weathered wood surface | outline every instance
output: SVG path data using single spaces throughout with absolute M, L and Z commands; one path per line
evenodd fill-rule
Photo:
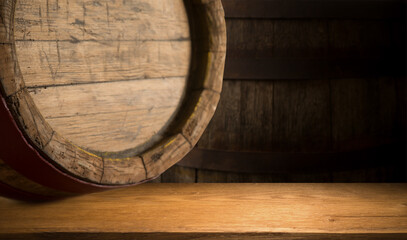
M 7 0 L 0 3 L 0 60 L 0 79 L 8 108 L 29 143 L 27 149 L 33 147 L 57 168 L 70 175 L 93 184 L 108 185 L 119 185 L 132 184 L 155 178 L 178 161 L 195 145 L 215 111 L 221 89 L 226 47 L 226 30 L 221 0 L 205 1 L 159 0 L 149 1 L 107 1 L 49 0 L 21 1 Z M 10 160 L 3 157 L 5 163 Z
M 102 152 L 115 152 L 137 147 L 148 141 L 162 129 L 180 105 L 185 89 L 191 56 L 189 23 L 183 1 L 168 0 L 164 1 L 133 1 L 129 2 L 113 1 L 38 1 L 17 1 L 14 17 L 14 38 L 16 42 L 16 56 L 25 84 L 38 110 L 53 129 L 68 140 L 85 149 Z
M 147 184 L 136 187 L 95 194 L 54 202 L 39 204 L 29 204 L 0 198 L 0 238 L 5 239 L 86 239 L 90 237 L 101 239 L 157 239 L 238 239 L 251 237 L 257 239 L 407 239 L 407 184 L 402 184 Z

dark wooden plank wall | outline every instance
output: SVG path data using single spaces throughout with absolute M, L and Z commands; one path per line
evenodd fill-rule
M 358 169 L 339 171 L 311 172 L 295 173 L 279 172 L 264 174 L 240 173 L 197 169 L 175 165 L 164 173 L 158 178 L 151 182 L 176 183 L 225 183 L 229 182 L 234 183 L 262 183 L 273 182 L 277 183 L 282 182 L 405 182 L 405 173 L 403 169 L 399 169 L 395 167 L 379 167 Z
M 203 149 L 216 149 L 234 151 L 314 152 L 339 151 L 350 151 L 365 147 L 390 143 L 396 138 L 405 139 L 406 112 L 405 87 L 405 60 L 406 46 L 405 5 L 404 1 L 344 1 L 252 0 L 223 0 L 226 16 L 228 40 L 224 87 L 217 112 L 197 146 Z M 162 182 L 395 182 L 406 181 L 405 163 L 398 161 L 388 164 L 359 166 L 352 169 L 309 170 L 290 172 L 278 171 L 267 174 L 239 173 L 213 171 L 176 166 L 170 169 L 155 181 Z

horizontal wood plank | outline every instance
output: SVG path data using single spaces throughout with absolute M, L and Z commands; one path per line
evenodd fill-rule
M 20 68 L 23 75 L 27 87 L 43 87 L 88 84 L 102 82 L 121 82 L 142 79 L 173 77 L 185 77 L 188 73 L 190 57 L 190 41 L 149 41 L 145 42 L 137 41 L 119 41 L 84 41 L 76 43 L 69 42 L 17 41 L 16 45 Z M 91 88 L 94 86 L 87 86 Z
M 53 41 L 60 40 L 66 40 L 76 42 L 85 40 L 115 40 L 119 39 L 124 40 L 149 40 L 153 39 L 157 40 L 180 39 L 189 38 L 188 25 L 188 20 L 182 0 L 164 0 L 112 1 L 100 0 L 96 1 L 90 0 L 69 0 L 65 1 L 55 0 L 21 0 L 17 2 L 15 13 L 15 40 L 49 40 Z
M 320 79 L 358 77 L 399 76 L 405 75 L 405 24 L 403 20 L 355 20 L 333 19 L 261 19 L 240 18 L 236 19 L 226 19 L 228 36 L 226 64 L 225 69 L 225 79 Z
M 292 239 L 298 238 L 320 239 L 331 237 L 335 239 L 347 236 L 354 236 L 350 239 L 379 239 L 376 237 L 407 239 L 407 184 L 146 184 L 141 186 L 78 197 L 55 202 L 36 204 L 24 203 L 0 198 L 0 239 L 30 238 L 45 239 L 65 239 L 74 236 L 84 240 L 88 236 L 96 236 L 100 239 L 129 239 L 140 236 L 142 237 L 159 235 L 181 239 L 201 237 L 203 239 L 213 239 L 221 233 L 224 239 L 233 239 L 246 236 L 259 236 L 270 239 Z
M 404 145 L 384 145 L 379 147 L 364 148 L 359 150 L 338 152 L 283 152 L 235 151 L 215 150 L 195 148 L 182 160 L 178 164 L 182 166 L 202 169 L 246 173 L 282 173 L 308 172 L 313 173 L 327 171 L 335 171 L 366 168 L 366 166 L 372 167 L 387 166 L 405 166 L 405 150 Z
M 185 78 L 165 78 L 103 83 L 92 84 L 92 88 L 82 85 L 75 85 L 41 88 L 29 88 L 32 97 L 46 120 L 52 125 L 54 130 L 60 133 L 65 137 L 82 147 L 86 147 L 96 151 L 120 151 L 136 147 L 147 142 L 155 135 L 160 134 L 167 123 L 175 113 L 181 102 L 186 82 Z
M 222 0 L 225 10 L 225 14 L 227 18 L 274 18 L 278 19 L 285 18 L 327 18 L 362 19 L 405 18 L 405 1 L 399 0 L 332 0 L 328 1 L 324 0 Z
M 8 240 L 18 240 L 23 239 L 40 240 L 44 239 L 63 240 L 68 240 L 72 239 L 81 240 L 95 239 L 108 240 L 152 240 L 150 239 L 159 240 L 188 240 L 193 239 L 216 240 L 238 240 L 245 239 L 268 240 L 288 240 L 309 239 L 313 239 L 317 240 L 321 239 L 340 240 L 344 239 L 351 240 L 360 240 L 364 239 L 381 240 L 386 239 L 397 240 L 406 239 L 405 234 L 314 234 L 310 233 L 298 234 L 270 233 L 244 233 L 240 234 L 230 233 L 182 233 L 108 233 L 42 233 L 40 234 L 13 234 L 11 238 L 6 237 L 1 239 Z
M 385 59 L 373 60 L 351 59 L 336 60 L 334 59 L 322 59 L 318 60 L 300 59 L 266 58 L 262 59 L 250 58 L 226 58 L 224 79 L 230 80 L 237 79 L 252 80 L 285 79 L 338 79 L 343 78 L 397 76 L 402 76 L 405 74 L 402 65 L 404 61 L 391 60 Z

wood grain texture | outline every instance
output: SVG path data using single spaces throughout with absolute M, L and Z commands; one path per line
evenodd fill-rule
M 314 18 L 298 19 L 228 18 L 226 22 L 228 30 L 228 57 L 226 62 L 225 79 L 266 80 L 295 79 L 321 79 L 390 76 L 404 76 L 405 56 L 405 23 L 400 20 L 388 19 L 375 20 L 365 19 L 350 20 L 339 17 L 331 20 Z
M 391 78 L 381 78 L 379 79 L 351 79 L 338 81 L 334 80 L 331 81 L 332 87 L 332 129 L 334 148 L 343 151 L 375 145 L 388 144 L 398 138 L 398 132 L 403 128 L 397 122 L 398 116 L 404 113 L 396 110 L 397 102 L 397 97 L 395 80 Z
M 256 18 L 260 19 L 264 18 L 273 19 L 307 19 L 311 18 L 326 19 L 334 19 L 338 18 L 353 19 L 400 19 L 405 18 L 405 1 L 399 0 L 366 0 L 344 1 L 305 0 L 300 1 L 294 0 L 288 0 L 284 1 L 278 0 L 239 0 L 237 5 L 235 0 L 222 0 L 225 10 L 225 14 L 227 18 Z
M 296 81 L 282 81 L 274 81 L 274 106 L 272 128 L 273 126 L 272 134 L 273 138 L 272 151 L 277 152 L 327 152 L 331 150 L 331 144 L 330 93 L 329 82 L 322 80 Z
M 195 183 L 197 180 L 197 169 L 193 168 L 183 167 L 176 164 L 163 173 L 159 182 L 168 183 Z
M 290 174 L 284 173 L 277 171 L 268 173 L 260 173 L 258 172 L 254 173 L 240 172 L 222 171 L 214 170 L 198 169 L 197 172 L 197 182 L 200 183 L 298 183 L 300 182 L 305 183 L 322 182 L 326 183 L 328 182 L 332 182 L 332 177 L 330 173 L 325 173 L 305 172 L 301 173 L 295 172 L 291 172 Z M 345 177 L 350 176 L 342 172 L 342 182 L 350 182 L 350 180 Z
M 6 240 L 11 240 L 30 239 L 34 240 L 51 239 L 59 240 L 72 239 L 85 240 L 92 239 L 127 240 L 139 239 L 144 240 L 154 239 L 157 240 L 186 240 L 200 238 L 198 239 L 213 240 L 238 240 L 242 239 L 275 240 L 287 240 L 310 239 L 318 240 L 323 239 L 342 240 L 340 239 L 361 240 L 365 239 L 380 240 L 386 239 L 393 240 L 397 240 L 406 239 L 405 234 L 323 234 L 303 233 L 299 234 L 269 233 L 244 233 L 240 234 L 230 233 L 171 233 L 139 233 L 135 234 L 121 233 L 44 233 L 42 234 L 14 234 L 10 237 L 5 235 L 1 236 Z
M 17 22 L 15 30 L 15 40 L 65 40 L 74 42 L 84 40 L 117 40 L 119 39 L 136 41 L 141 40 L 163 40 L 189 38 L 188 21 L 182 1 L 167 0 L 159 1 L 158 0 L 148 1 L 139 0 L 135 1 L 91 1 L 87 0 L 83 1 L 72 0 L 66 1 L 51 0 L 47 1 L 35 0 L 36 1 L 20 0 L 16 6 L 15 21 Z
M 218 109 L 195 150 L 182 161 L 181 166 L 198 168 L 198 177 L 202 169 L 208 176 L 205 181 L 222 181 L 252 181 L 235 173 L 251 173 L 255 181 L 262 181 L 255 174 L 268 173 L 271 177 L 265 176 L 264 181 L 306 181 L 375 181 L 406 181 L 405 142 L 406 137 L 405 102 L 405 54 L 406 50 L 404 13 L 395 6 L 405 6 L 404 1 L 332 1 L 328 3 L 321 1 L 304 1 L 244 0 L 234 1 L 224 0 L 228 38 L 224 85 Z M 370 15 L 373 11 L 381 11 L 377 14 Z M 393 178 L 387 172 L 394 172 Z
M 224 81 L 224 89 L 221 95 L 219 106 L 210 124 L 198 144 L 199 148 L 230 150 L 238 151 L 256 150 L 260 151 L 270 148 L 272 140 L 272 132 L 273 90 L 273 83 L 266 81 Z
M 20 68 L 25 79 L 26 86 L 30 88 L 41 88 L 76 85 L 89 88 L 97 86 L 97 83 L 112 82 L 138 82 L 135 80 L 143 80 L 172 77 L 186 78 L 188 71 L 190 59 L 190 40 L 186 39 L 181 41 L 150 41 L 134 40 L 130 41 L 120 40 L 113 42 L 104 39 L 99 41 L 82 41 L 78 43 L 74 43 L 56 40 L 52 41 L 48 41 L 34 40 L 30 41 L 16 42 L 16 49 L 19 62 Z
M 132 184 L 155 178 L 182 158 L 196 143 L 215 111 L 221 89 L 226 47 L 226 31 L 223 10 L 220 0 L 184 1 L 180 0 L 130 1 L 45 1 L 41 0 L 23 1 L 5 1 L 1 3 L 0 35 L 2 56 L 0 61 L 2 90 L 12 113 L 31 144 L 53 164 L 69 174 L 88 182 L 103 185 L 121 185 Z
M 330 127 L 330 91 L 329 82 L 324 80 L 302 81 L 262 81 L 228 80 L 224 82 L 224 87 L 218 109 L 198 145 L 199 148 L 229 151 L 273 151 L 277 152 L 304 151 L 314 152 L 319 151 L 327 151 L 331 149 L 330 140 L 331 136 Z
M 116 152 L 138 147 L 154 139 L 159 139 L 158 135 L 163 134 L 164 127 L 174 114 L 184 93 L 185 78 L 178 77 L 119 82 L 111 82 L 100 84 L 95 84 L 90 88 L 83 85 L 62 86 L 41 88 L 28 88 L 45 120 L 54 128 L 52 129 L 79 146 L 92 150 L 102 152 Z
M 83 239 L 87 236 L 97 236 L 98 238 L 123 239 L 161 235 L 168 237 L 214 239 L 221 233 L 224 239 L 237 239 L 248 236 L 272 239 L 325 239 L 331 237 L 335 239 L 347 238 L 358 239 L 406 239 L 407 227 L 406 184 L 147 184 L 137 187 L 95 194 L 44 204 L 28 204 L 1 198 L 0 236 L 4 239 L 34 238 L 45 239 L 66 239 L 73 236 Z
M 403 143 L 405 138 L 405 119 L 405 107 L 404 103 L 405 93 L 402 80 L 387 77 L 383 78 L 369 79 L 296 80 L 290 81 L 285 80 L 265 81 L 225 80 L 219 106 L 215 115 L 197 146 L 197 151 L 179 164 L 183 166 L 222 171 L 280 174 L 284 172 L 288 176 L 299 170 L 305 173 L 315 167 L 320 171 L 337 172 L 345 169 L 374 168 L 381 166 L 385 169 L 394 169 L 401 168 L 401 174 L 394 178 L 384 177 L 388 181 L 405 180 L 405 156 Z M 373 172 L 372 179 L 376 176 Z
M 240 127 L 240 119 L 238 115 L 240 110 L 241 100 L 240 102 L 241 92 L 241 83 L 238 81 L 223 81 L 223 89 L 219 103 L 218 107 L 214 115 L 213 119 L 208 126 L 197 145 L 199 147 L 207 148 L 211 149 L 219 147 L 219 144 L 226 143 L 224 142 L 230 143 L 225 150 L 235 150 L 240 141 L 239 133 L 237 131 Z
M 195 177 L 195 183 L 395 183 L 406 182 L 406 171 L 403 163 L 397 162 L 395 163 L 389 162 L 384 166 L 377 166 L 369 161 L 372 159 L 367 159 L 365 164 L 355 167 L 354 164 L 350 166 L 341 162 L 333 164 L 330 158 L 325 161 L 317 160 L 319 165 L 318 169 L 307 161 L 310 159 L 297 160 L 291 157 L 288 162 L 286 155 L 280 160 L 270 161 L 270 157 L 259 164 L 259 159 L 247 156 L 249 153 L 235 152 L 222 152 L 222 157 L 231 156 L 243 155 L 240 160 L 223 158 L 223 159 L 213 156 L 203 158 L 197 157 L 200 161 L 202 158 L 205 163 L 200 165 L 189 158 L 189 155 L 195 155 L 195 152 L 204 150 L 198 149 L 194 149 L 181 161 L 176 165 L 169 169 L 159 178 L 149 182 L 162 183 L 191 183 Z M 355 158 L 349 157 L 349 164 L 355 163 Z M 397 153 L 392 155 L 395 159 L 401 155 Z M 251 166 L 245 163 L 250 160 Z M 321 162 L 327 164 L 321 167 Z
M 393 183 L 406 182 L 406 176 L 405 169 L 401 168 L 398 166 L 383 166 L 381 167 L 367 167 L 354 169 L 340 170 L 310 169 L 299 171 L 282 171 L 278 168 L 270 170 L 270 173 L 259 173 L 260 171 L 253 173 L 249 173 L 241 171 L 239 172 L 213 170 L 197 169 L 197 182 L 200 183 L 379 183 Z M 178 176 L 175 176 L 176 179 L 185 179 L 182 173 Z M 167 179 L 163 179 L 161 182 L 165 183 Z
M 311 175 L 325 172 L 329 173 L 333 172 L 354 170 L 359 169 L 380 168 L 397 170 L 398 174 L 393 177 L 386 177 L 385 182 L 406 181 L 407 174 L 405 170 L 405 157 L 404 145 L 398 145 L 390 144 L 381 146 L 374 146 L 370 148 L 352 151 L 324 152 L 312 152 L 300 151 L 296 152 L 250 151 L 235 151 L 213 150 L 202 148 L 194 148 L 178 165 L 200 169 L 215 170 L 229 172 L 246 173 L 250 173 L 254 174 L 259 173 L 274 175 L 279 173 L 289 175 L 301 174 L 302 173 Z M 377 181 L 382 182 L 381 178 L 379 175 Z M 373 174 L 372 178 L 376 177 Z
M 276 20 L 252 19 L 226 19 L 228 40 L 227 44 L 228 60 L 229 61 L 234 58 L 246 58 L 250 57 L 257 58 L 261 58 L 265 56 L 273 56 L 274 39 L 275 37 L 274 27 Z
M 273 42 L 273 54 L 276 56 L 280 56 L 286 58 L 294 58 L 298 56 L 301 56 L 308 60 L 319 59 L 327 55 L 328 45 L 329 41 L 328 34 L 328 21 L 320 20 L 300 20 L 292 19 L 294 20 L 274 21 Z
M 86 149 L 101 152 L 116 152 L 134 148 L 153 140 L 153 136 L 163 128 L 177 109 L 182 99 L 185 89 L 190 61 L 191 47 L 187 14 L 182 1 L 142 1 L 132 2 L 110 1 L 46 1 L 19 1 L 16 6 L 14 34 L 17 57 L 21 71 L 34 102 L 51 127 L 69 141 Z M 144 110 L 135 112 L 134 106 Z

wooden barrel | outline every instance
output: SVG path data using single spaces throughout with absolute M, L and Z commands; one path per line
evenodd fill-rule
M 223 10 L 220 0 L 201 0 L 193 1 L 171 0 L 142 0 L 132 1 L 110 0 L 85 1 L 73 0 L 5 0 L 0 2 L 0 72 L 1 92 L 0 117 L 0 192 L 6 196 L 27 199 L 45 199 L 75 195 L 142 183 L 154 178 L 181 159 L 195 145 L 212 116 L 217 105 L 221 89 L 226 47 L 226 30 Z
M 396 172 L 406 175 L 405 149 L 406 129 L 406 89 L 405 85 L 406 43 L 405 1 L 317 1 L 241 0 L 238 5 L 234 0 L 223 0 L 226 18 L 228 45 L 223 89 L 219 106 L 211 122 L 197 146 L 180 164 L 184 166 L 205 169 L 249 173 L 285 174 L 338 171 L 377 166 L 391 165 Z M 405 181 L 404 177 L 392 179 Z

